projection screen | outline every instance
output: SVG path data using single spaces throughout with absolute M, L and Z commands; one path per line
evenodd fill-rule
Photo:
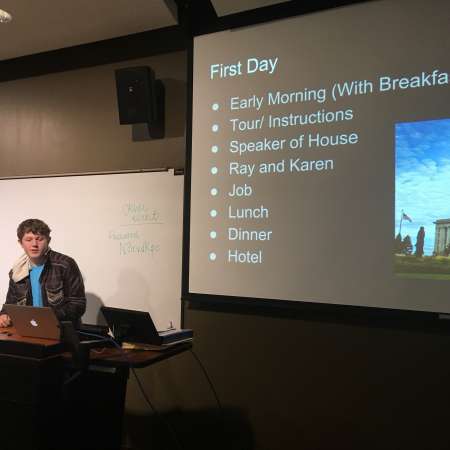
M 199 36 L 194 39 L 193 66 L 192 142 L 190 152 L 190 180 L 187 271 L 186 294 L 319 303 L 450 313 L 450 33 L 450 5 L 449 1 L 383 0 L 344 7 L 252 26 Z

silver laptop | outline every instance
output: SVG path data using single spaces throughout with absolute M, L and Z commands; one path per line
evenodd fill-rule
M 25 306 L 10 304 L 5 304 L 4 307 L 5 312 L 10 316 L 13 326 L 19 335 L 25 337 L 32 337 L 57 340 L 60 340 L 61 331 L 59 322 L 52 308 L 50 307 L 41 307 Z

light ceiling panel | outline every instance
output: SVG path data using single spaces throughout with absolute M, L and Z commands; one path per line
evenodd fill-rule
M 13 16 L 12 22 L 0 25 L 0 60 L 3 60 L 68 47 L 99 41 L 169 26 L 176 25 L 176 21 L 164 0 L 43 0 L 36 1 L 21 0 L 0 0 L 0 8 L 10 12 Z

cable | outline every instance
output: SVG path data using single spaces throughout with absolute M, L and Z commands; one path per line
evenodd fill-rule
M 122 348 L 113 338 L 109 336 L 105 336 L 97 334 L 78 331 L 79 334 L 91 337 L 100 338 L 104 340 L 110 341 L 125 357 L 127 361 L 130 368 L 132 368 L 131 365 L 132 364 L 126 353 Z M 99 352 L 97 353 L 101 353 L 103 352 Z M 94 350 L 96 349 L 91 349 Z
M 106 339 L 112 342 L 115 347 L 120 350 L 123 355 L 127 359 L 129 367 L 134 375 L 141 393 L 152 411 L 158 418 L 166 427 L 171 435 L 175 443 L 178 450 L 182 450 L 182 447 L 180 443 L 172 426 L 163 417 L 158 411 L 148 397 L 135 370 L 132 366 L 132 363 L 124 349 L 111 337 L 107 336 L 103 336 L 91 333 L 88 333 L 79 331 L 79 334 L 99 338 Z
M 78 334 L 93 337 L 103 339 L 105 339 L 112 342 L 114 346 L 120 350 L 124 355 L 127 359 L 130 364 L 131 364 L 131 362 L 128 358 L 126 354 L 122 348 L 112 337 L 103 335 L 78 331 Z
M 164 423 L 166 427 L 169 431 L 176 445 L 179 450 L 182 450 L 182 447 L 179 441 L 173 428 L 169 423 L 170 422 L 166 421 L 156 409 L 147 396 L 141 384 L 141 382 L 134 369 L 135 368 L 131 368 L 141 392 L 147 402 L 150 406 L 153 411 L 159 419 L 160 420 Z
M 225 413 L 221 404 L 220 400 L 212 382 L 205 368 L 200 359 L 195 352 L 191 349 L 190 350 L 191 354 L 192 354 L 198 363 L 204 374 L 208 382 L 216 400 L 220 412 L 221 418 L 222 416 L 223 431 L 225 435 L 226 422 Z
M 219 408 L 223 414 L 223 409 L 220 401 L 216 391 L 212 382 L 205 368 L 196 354 L 191 348 L 190 351 L 197 361 L 205 376 L 209 384 L 214 395 Z
M 80 370 L 78 370 L 71 376 L 63 382 L 63 386 L 65 387 L 67 386 L 81 375 L 82 371 Z

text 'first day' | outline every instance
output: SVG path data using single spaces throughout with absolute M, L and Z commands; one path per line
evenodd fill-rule
M 262 59 L 256 58 L 248 58 L 245 65 L 240 61 L 230 64 L 222 64 L 224 63 L 210 65 L 210 79 L 212 80 L 216 78 L 224 79 L 224 78 L 240 76 L 244 74 L 252 74 L 260 72 L 271 74 L 273 74 L 278 64 L 278 57 L 273 58 Z

